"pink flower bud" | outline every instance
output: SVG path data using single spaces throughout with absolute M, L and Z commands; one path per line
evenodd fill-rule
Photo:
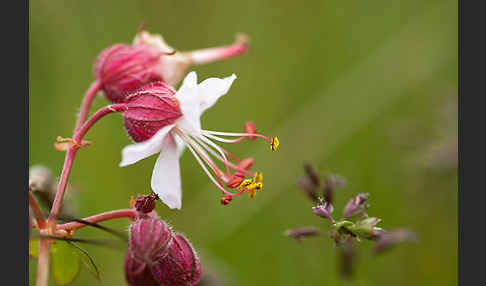
M 139 261 L 132 256 L 128 251 L 125 257 L 124 266 L 125 278 L 130 286 L 157 286 L 161 284 L 156 281 L 152 272 L 150 265 Z
M 182 234 L 175 234 L 173 237 L 173 241 L 171 246 L 168 250 L 168 255 L 163 256 L 153 267 L 153 271 L 158 280 L 165 285 L 182 286 L 190 286 L 195 285 L 199 282 L 201 274 L 201 267 L 199 259 L 194 249 L 188 240 Z
M 95 77 L 101 82 L 101 88 L 104 92 L 105 96 L 111 101 L 116 103 L 120 103 L 124 102 L 128 91 L 136 90 L 142 86 L 155 81 L 160 81 L 164 79 L 155 71 L 160 62 L 161 53 L 143 46 L 134 46 L 123 44 L 116 44 L 101 52 L 96 61 L 94 69 Z
M 182 115 L 178 100 L 174 97 L 175 91 L 169 86 L 161 82 L 155 82 L 144 87 L 132 93 L 126 97 L 127 110 L 123 113 L 125 127 L 129 135 L 134 141 L 139 142 L 144 141 L 150 138 L 162 128 L 172 123 Z
M 166 254 L 172 242 L 172 232 L 169 226 L 164 221 L 157 218 L 149 217 L 139 219 L 132 223 L 129 230 L 130 234 L 129 239 L 129 247 L 128 251 L 134 259 L 140 262 L 150 264 L 154 263 L 156 258 Z
M 160 219 L 146 216 L 135 221 L 130 227 L 129 248 L 125 258 L 124 267 L 126 279 L 130 286 L 153 285 L 191 286 L 195 285 L 199 282 L 201 274 L 201 265 L 194 249 L 190 243 L 183 235 L 172 232 L 165 222 Z

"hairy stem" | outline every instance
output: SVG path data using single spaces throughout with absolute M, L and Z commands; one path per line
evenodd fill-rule
M 102 84 L 98 81 L 94 81 L 91 85 L 87 91 L 84 98 L 83 99 L 80 110 L 75 127 L 75 131 L 79 129 L 85 121 L 89 112 L 92 102 L 96 96 Z
M 90 222 L 95 223 L 104 221 L 117 218 L 122 218 L 124 217 L 132 219 L 136 217 L 137 213 L 135 209 L 118 209 L 120 210 L 115 210 L 102 213 L 85 218 L 82 220 Z M 78 222 L 70 222 L 63 224 L 57 225 L 57 229 L 69 230 L 73 230 L 81 228 L 88 225 Z
M 99 119 L 108 114 L 115 112 L 120 112 L 126 110 L 126 104 L 113 104 L 105 107 L 99 110 L 90 118 L 77 130 L 76 130 L 69 148 L 66 155 L 63 168 L 56 193 L 48 221 L 48 227 L 54 229 L 56 224 L 56 216 L 58 215 L 66 188 L 68 180 L 76 153 L 82 143 L 83 137 L 87 132 Z
M 38 259 L 37 271 L 37 275 L 36 286 L 47 286 L 48 284 L 49 272 L 49 251 L 50 245 L 49 241 L 45 239 L 41 239 L 40 241 Z

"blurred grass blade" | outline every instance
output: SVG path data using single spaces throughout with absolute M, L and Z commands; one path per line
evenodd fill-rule
M 78 256 L 91 274 L 98 280 L 100 280 L 100 274 L 98 269 L 96 265 L 93 260 L 85 250 L 75 244 L 69 241 L 69 245 L 73 248 L 74 251 Z

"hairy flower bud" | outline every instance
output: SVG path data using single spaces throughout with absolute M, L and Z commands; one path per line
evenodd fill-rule
M 187 285 L 188 286 L 196 285 L 199 281 L 201 274 L 201 267 L 199 259 L 194 249 L 188 240 L 181 234 L 175 234 L 173 237 L 173 242 L 171 246 L 168 250 L 168 254 L 160 259 L 158 263 L 154 265 L 154 273 L 161 283 L 165 285 L 183 286 Z
M 132 91 L 154 81 L 159 81 L 163 80 L 162 76 L 156 72 L 156 68 L 160 63 L 161 53 L 142 46 L 134 46 L 123 44 L 115 44 L 101 52 L 96 61 L 94 69 L 95 76 L 98 80 L 105 95 L 109 100 L 116 103 L 120 103 L 124 102 L 128 91 Z
M 161 284 L 157 281 L 156 281 L 151 269 L 150 265 L 145 263 L 141 262 L 133 257 L 129 251 L 125 257 L 124 266 L 125 278 L 130 286 L 157 286 Z
M 169 86 L 161 82 L 156 82 L 145 86 L 127 96 L 126 101 L 127 109 L 123 114 L 125 127 L 129 135 L 134 141 L 139 142 L 144 141 L 150 138 L 162 128 L 172 123 L 182 115 L 178 100 L 174 97 L 175 91 Z
M 172 244 L 172 232 L 169 226 L 164 221 L 157 218 L 148 217 L 146 218 L 139 219 L 132 223 L 129 230 L 130 234 L 129 239 L 129 253 L 131 253 L 132 257 L 138 260 L 138 261 L 150 264 L 154 262 L 156 258 L 161 256 L 163 253 L 167 253 L 167 248 Z
M 124 267 L 126 279 L 130 286 L 153 285 L 158 285 L 189 286 L 196 285 L 199 281 L 201 273 L 201 267 L 200 262 L 193 247 L 183 235 L 172 232 L 165 222 L 158 218 L 146 216 L 135 221 L 130 227 L 129 248 L 125 258 Z

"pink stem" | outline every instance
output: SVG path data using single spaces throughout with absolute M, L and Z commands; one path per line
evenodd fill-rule
M 219 60 L 240 55 L 245 53 L 249 50 L 248 43 L 248 39 L 246 35 L 239 35 L 234 43 L 230 45 L 219 47 L 210 48 L 186 52 L 185 53 L 190 55 L 194 64 L 202 64 Z
M 115 210 L 102 213 L 85 218 L 83 220 L 93 223 L 95 223 L 116 218 L 122 218 L 124 217 L 134 219 L 137 215 L 136 209 L 121 209 L 119 210 Z M 87 225 L 77 222 L 70 222 L 65 224 L 57 225 L 57 229 L 69 230 L 73 230 L 81 228 Z
M 48 221 L 48 227 L 54 228 L 56 223 L 56 219 L 55 219 L 59 212 L 66 187 L 74 159 L 77 151 L 82 143 L 83 137 L 87 132 L 99 119 L 108 114 L 115 112 L 120 112 L 126 110 L 126 104 L 113 104 L 105 107 L 99 110 L 78 129 L 75 133 L 73 137 L 73 143 L 70 143 L 70 146 L 66 154 L 65 160 L 63 168 L 54 200 L 51 211 Z
M 40 242 L 39 249 L 38 260 L 37 275 L 36 286 L 47 286 L 48 284 L 49 272 L 49 252 L 50 244 L 48 240 L 44 239 L 40 239 L 39 244 Z
M 86 119 L 90 109 L 92 101 L 93 101 L 102 85 L 100 81 L 96 81 L 91 84 L 91 85 L 87 91 L 84 98 L 83 99 L 80 110 L 77 120 L 75 128 L 75 131 L 80 128 Z
M 39 206 L 38 206 L 37 202 L 31 192 L 29 190 L 28 196 L 30 208 L 32 209 L 34 216 L 37 222 L 37 227 L 40 229 L 44 229 L 46 225 L 46 222 L 44 216 L 41 211 Z

